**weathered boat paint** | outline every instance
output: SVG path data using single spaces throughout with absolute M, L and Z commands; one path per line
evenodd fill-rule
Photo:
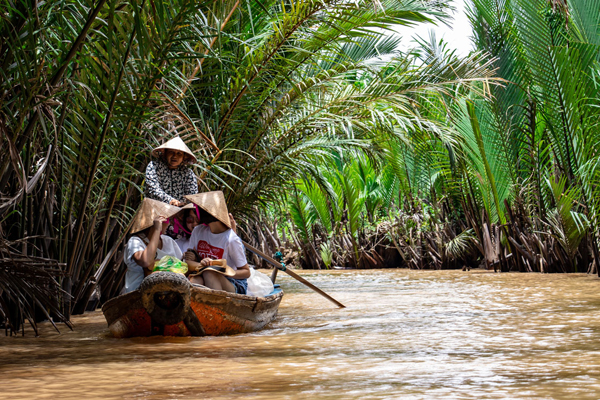
M 206 334 L 210 336 L 229 335 L 258 331 L 263 328 L 276 317 L 279 305 L 284 293 L 278 288 L 269 296 L 262 298 L 214 290 L 197 285 L 191 285 L 190 307 L 203 327 Z M 122 295 L 110 300 L 103 305 L 102 310 L 108 323 L 111 334 L 115 337 L 129 337 L 159 335 L 170 336 L 191 336 L 190 331 L 183 321 L 173 325 L 159 326 L 153 323 L 152 319 L 142 304 L 140 291 L 135 291 Z

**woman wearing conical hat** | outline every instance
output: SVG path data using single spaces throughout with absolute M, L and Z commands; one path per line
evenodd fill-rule
M 184 206 L 184 196 L 198 193 L 198 185 L 196 176 L 188 165 L 198 161 L 192 152 L 180 137 L 176 137 L 153 150 L 152 155 L 158 158 L 149 163 L 146 170 L 146 197 L 160 201 L 171 205 L 180 206 Z
M 180 212 L 180 208 L 156 200 L 145 198 L 136 216 L 130 232 L 133 234 L 126 245 L 124 253 L 124 261 L 127 266 L 124 293 L 138 289 L 144 277 L 151 273 L 154 267 L 154 261 L 168 255 L 181 259 L 182 252 L 176 242 L 170 237 L 165 235 L 169 222 L 169 218 Z
M 227 264 L 236 272 L 230 277 L 207 269 L 200 275 L 190 278 L 191 282 L 200 284 L 216 290 L 222 290 L 245 295 L 247 291 L 247 280 L 250 276 L 250 270 L 246 260 L 245 251 L 242 241 L 232 229 L 232 224 L 222 191 L 216 191 L 186 196 L 186 199 L 195 204 L 202 224 L 195 227 L 190 237 L 189 246 L 194 251 L 187 251 L 184 256 L 185 260 L 192 265 L 198 261 L 202 267 L 211 265 L 211 260 L 220 259 L 225 259 Z

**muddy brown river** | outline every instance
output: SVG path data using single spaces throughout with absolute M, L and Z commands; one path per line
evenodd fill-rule
M 227 337 L 114 339 L 108 336 L 106 323 L 100 311 L 74 317 L 75 331 L 60 325 L 61 335 L 42 323 L 42 337 L 35 338 L 30 328 L 24 337 L 0 337 L 0 399 L 7 399 L 354 399 L 600 399 L 600 278 L 586 275 L 495 274 L 483 271 L 445 271 L 371 270 L 367 271 L 302 272 L 303 276 L 345 304 L 347 309 L 339 309 L 320 296 L 280 273 L 280 282 L 285 292 L 277 319 L 262 332 Z

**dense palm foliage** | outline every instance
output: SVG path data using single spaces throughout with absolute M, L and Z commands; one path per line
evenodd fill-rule
M 394 1 L 238 0 L 216 1 L 160 0 L 62 0 L 58 1 L 0 0 L 3 11 L 0 24 L 0 148 L 0 320 L 5 313 L 14 332 L 23 320 L 50 317 L 67 320 L 71 312 L 82 312 L 95 292 L 103 300 L 118 294 L 124 274 L 121 248 L 131 217 L 139 205 L 150 148 L 177 134 L 199 155 L 195 167 L 201 190 L 224 189 L 230 209 L 238 216 L 243 234 L 270 252 L 288 246 L 305 268 L 343 266 L 356 268 L 407 265 L 412 268 L 452 268 L 482 264 L 502 270 L 561 272 L 598 270 L 599 185 L 598 136 L 600 12 L 592 0 L 473 0 L 469 12 L 478 51 L 462 59 L 432 36 L 404 54 L 397 49 L 400 42 L 391 27 L 446 19 L 448 1 Z
M 597 224 L 597 155 L 596 151 L 599 95 L 596 79 L 598 68 L 598 31 L 600 12 L 590 2 L 582 1 L 475 1 L 471 15 L 477 46 L 497 57 L 498 75 L 510 83 L 503 88 L 492 88 L 492 101 L 474 102 L 477 111 L 467 107 L 471 122 L 471 129 L 464 123 L 460 132 L 479 132 L 488 156 L 480 159 L 491 172 L 480 183 L 480 192 L 492 221 L 505 222 L 512 219 L 508 229 L 496 241 L 509 240 L 505 245 L 521 255 L 514 260 L 531 258 L 525 262 L 527 269 L 546 271 L 587 271 L 593 258 L 598 263 Z M 504 214 L 512 214 L 511 210 L 503 206 L 505 201 L 522 208 L 521 214 L 528 222 L 519 223 Z M 521 234 L 510 232 L 510 228 L 527 230 Z
M 139 203 L 149 149 L 178 133 L 200 157 L 195 166 L 201 189 L 225 189 L 230 207 L 246 224 L 248 232 L 257 217 L 256 208 L 278 197 L 285 186 L 299 175 L 313 175 L 315 162 L 334 160 L 333 154 L 352 149 L 371 151 L 370 134 L 374 129 L 396 136 L 400 127 L 436 125 L 419 114 L 425 104 L 447 92 L 449 84 L 487 77 L 490 70 L 475 57 L 445 70 L 442 65 L 419 68 L 396 52 L 400 38 L 386 32 L 386 27 L 445 19 L 448 4 L 444 1 L 282 1 L 97 0 L 65 0 L 42 2 L 26 0 L 2 0 L 0 26 L 0 97 L 0 145 L 4 152 L 0 164 L 1 221 L 0 310 L 8 315 L 14 331 L 25 317 L 34 323 L 37 312 L 67 320 L 71 312 L 81 312 L 94 292 L 106 299 L 118 293 L 123 276 L 121 247 L 130 220 Z M 17 265 L 27 271 L 19 275 Z
M 594 1 L 500 0 L 474 0 L 469 11 L 476 47 L 489 54 L 502 86 L 478 86 L 480 91 L 455 89 L 454 96 L 443 95 L 429 99 L 431 106 L 420 115 L 432 122 L 421 129 L 402 128 L 397 140 L 386 140 L 378 131 L 375 135 L 388 151 L 376 159 L 388 166 L 379 170 L 372 181 L 388 181 L 390 166 L 395 176 L 398 193 L 389 213 L 389 203 L 383 202 L 381 219 L 371 226 L 379 230 L 391 224 L 396 227 L 390 239 L 410 267 L 447 267 L 474 264 L 481 256 L 487 266 L 499 266 L 501 270 L 568 272 L 597 270 L 598 257 L 598 131 L 600 95 L 598 85 L 600 30 L 600 11 Z M 451 63 L 454 59 L 442 43 L 420 46 L 421 57 L 427 65 Z M 372 210 L 367 206 L 367 199 L 373 195 L 367 183 L 359 190 L 364 200 L 359 210 L 353 210 L 351 201 L 345 204 L 348 223 L 354 218 L 371 221 Z M 311 178 L 298 186 L 306 198 L 312 198 L 314 183 L 325 190 L 332 180 L 325 184 Z M 303 239 L 307 230 L 300 225 L 298 217 L 294 219 L 299 238 Z M 379 243 L 380 237 L 373 234 L 367 244 Z M 458 265 L 446 257 L 452 255 L 461 259 Z M 348 227 L 351 236 L 356 228 Z
M 503 130 L 508 139 L 501 166 L 504 172 L 499 174 L 508 186 L 515 183 L 525 189 L 522 194 L 513 192 L 512 197 L 521 196 L 526 203 L 539 205 L 530 212 L 543 221 L 557 213 L 562 215 L 555 225 L 557 235 L 579 236 L 590 223 L 595 236 L 598 215 L 596 186 L 597 176 L 597 155 L 596 151 L 599 95 L 596 78 L 598 71 L 598 29 L 600 14 L 591 2 L 575 1 L 566 3 L 538 1 L 530 2 L 505 3 L 496 17 L 491 18 L 489 12 L 493 4 L 476 4 L 481 11 L 474 16 L 477 38 L 481 46 L 497 54 L 508 54 L 499 65 L 499 74 L 516 84 L 497 93 L 495 102 L 490 105 L 494 116 L 493 124 Z M 592 239 L 592 248 L 597 252 L 596 238 Z M 491 33 L 502 36 L 507 39 L 493 38 Z M 562 191 L 570 201 L 562 201 Z

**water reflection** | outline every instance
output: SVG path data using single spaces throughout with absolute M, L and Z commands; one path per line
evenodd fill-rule
M 384 270 L 380 271 L 346 271 L 303 273 L 305 277 L 346 305 L 342 310 L 287 277 L 282 277 L 280 282 L 286 291 L 277 320 L 262 332 L 228 337 L 202 338 L 150 338 L 114 339 L 107 336 L 106 325 L 100 311 L 75 318 L 76 331 L 72 332 L 63 327 L 61 336 L 45 325 L 42 338 L 0 337 L 0 386 L 6 399 L 59 398 L 232 399 L 237 398 L 270 399 L 393 399 L 500 399 L 509 398 L 598 399 L 600 395 L 600 281 L 593 276 L 579 275 L 495 274 L 485 272 Z

